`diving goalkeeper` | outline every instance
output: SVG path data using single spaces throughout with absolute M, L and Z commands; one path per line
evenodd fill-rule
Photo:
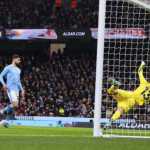
M 128 91 L 120 89 L 119 88 L 120 82 L 117 81 L 111 78 L 110 80 L 109 78 L 109 82 L 111 82 L 112 86 L 107 90 L 108 94 L 112 96 L 113 99 L 117 101 L 117 109 L 110 120 L 114 121 L 120 118 L 122 114 L 127 112 L 132 108 L 138 105 L 138 106 L 142 106 L 150 101 L 150 83 L 146 81 L 146 80 L 143 75 L 143 69 L 146 63 L 142 62 L 138 70 L 139 79 L 140 81 L 140 85 L 133 91 Z

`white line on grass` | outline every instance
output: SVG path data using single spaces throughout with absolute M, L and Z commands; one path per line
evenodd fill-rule
M 56 135 L 51 135 L 53 134 L 47 135 L 41 135 L 37 134 L 39 135 L 33 134 L 28 134 L 24 135 L 16 134 L 0 134 L 0 137 L 6 136 L 10 137 L 14 137 L 12 136 L 17 137 L 64 137 L 77 138 L 81 137 L 88 138 L 92 138 L 92 136 L 82 135 L 78 136 L 74 135 L 58 135 L 60 134 Z

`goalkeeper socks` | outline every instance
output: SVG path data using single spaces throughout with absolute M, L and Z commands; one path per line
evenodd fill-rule
M 120 118 L 121 114 L 121 112 L 120 111 L 116 111 L 114 115 L 113 115 L 111 119 L 113 120 L 111 121 L 115 121 Z

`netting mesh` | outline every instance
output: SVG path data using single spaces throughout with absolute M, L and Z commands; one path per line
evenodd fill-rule
M 130 0 L 107 0 L 106 15 L 106 31 L 105 38 L 104 61 L 104 67 L 103 88 L 102 111 L 102 118 L 110 119 L 112 115 L 116 109 L 117 105 L 116 101 L 111 98 L 105 91 L 111 86 L 108 82 L 108 78 L 112 77 L 116 79 L 123 84 L 119 88 L 126 90 L 134 90 L 138 87 L 139 83 L 139 79 L 138 77 L 137 70 L 142 60 L 144 60 L 146 64 L 146 68 L 144 70 L 144 75 L 147 80 L 150 81 L 150 33 L 149 35 L 150 27 L 150 10 L 136 4 L 130 2 Z M 105 130 L 104 133 L 108 134 L 113 134 L 114 132 L 118 134 L 125 135 L 150 135 L 149 130 L 150 132 L 150 104 L 135 107 L 128 112 L 121 116 L 121 120 L 114 123 Z

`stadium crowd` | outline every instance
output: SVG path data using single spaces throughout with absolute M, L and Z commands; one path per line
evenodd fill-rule
M 90 27 L 97 27 L 97 20 L 98 4 L 98 0 L 93 0 L 79 1 L 76 9 L 71 8 L 71 7 L 64 4 L 61 8 L 57 8 L 55 4 L 55 0 L 18 0 L 6 0 L 1 0 L 0 3 L 0 27 L 11 28 L 29 28 L 33 27 L 38 28 L 43 28 L 47 27 L 52 28 L 69 28 Z
M 32 116 L 36 115 L 41 116 L 74 116 L 91 117 L 93 114 L 94 85 L 95 81 L 95 59 L 92 58 L 96 56 L 92 56 L 88 54 L 80 55 L 81 56 L 75 55 L 65 56 L 65 54 L 55 53 L 49 58 L 37 56 L 28 56 L 24 57 L 24 61 L 22 68 L 23 72 L 22 82 L 26 92 L 25 100 L 20 99 L 20 105 L 16 115 L 21 115 Z M 8 99 L 6 93 L 1 92 L 0 99 L 0 107 L 6 105 Z M 5 64 L 8 64 L 8 59 L 7 61 L 0 57 L 1 70 Z

